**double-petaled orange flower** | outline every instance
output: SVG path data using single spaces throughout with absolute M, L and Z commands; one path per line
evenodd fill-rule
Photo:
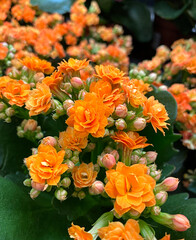
M 6 79 L 9 81 L 6 85 L 6 86 L 3 90 L 3 96 L 7 98 L 9 100 L 9 104 L 12 105 L 16 105 L 22 107 L 25 103 L 27 100 L 29 96 L 30 90 L 30 86 L 29 84 L 25 84 L 21 79 L 20 81 L 12 80 L 10 82 L 9 79 Z
M 87 59 L 81 60 L 70 58 L 67 63 L 66 59 L 59 64 L 58 70 L 63 73 L 71 73 L 76 72 L 87 67 L 89 65 L 89 61 L 85 60 Z
M 72 223 L 72 225 L 68 230 L 70 237 L 74 239 L 75 240 L 93 240 L 93 236 L 89 233 L 84 230 L 84 228 L 79 227 L 81 226 L 75 225 Z
M 98 66 L 99 65 L 95 66 L 96 74 L 94 74 L 94 76 L 105 81 L 108 81 L 113 84 L 118 84 L 122 82 L 124 77 L 125 73 L 123 72 L 111 65 L 103 66 L 105 65 L 100 65 Z
M 0 43 L 0 60 L 2 60 L 7 56 L 8 52 L 8 48 L 7 47 L 2 44 L 4 43 Z
M 73 127 L 76 132 L 77 135 L 78 133 L 78 137 L 87 137 L 89 133 L 90 134 L 95 137 L 97 138 L 99 137 L 103 137 L 105 132 L 105 128 L 108 122 L 107 119 L 106 112 L 106 108 L 104 104 L 103 103 L 102 99 L 98 98 L 96 94 L 92 93 L 87 93 L 85 96 L 84 100 L 77 100 L 74 105 L 69 111 L 70 116 L 69 117 L 66 122 L 69 126 Z
M 126 222 L 125 226 L 120 222 L 113 222 L 109 223 L 109 226 L 98 229 L 98 233 L 100 238 L 103 240 L 113 240 L 111 239 L 120 240 L 141 240 L 143 239 L 141 235 L 139 235 L 140 231 L 139 225 L 137 221 L 132 219 L 130 219 Z
M 168 114 L 163 104 L 159 103 L 159 101 L 154 99 L 154 96 L 149 97 L 151 98 L 146 98 L 143 104 L 143 115 L 147 117 L 148 117 L 147 122 L 151 122 L 152 125 L 156 133 L 158 128 L 165 136 L 165 134 L 163 128 L 167 128 L 168 123 L 165 122 L 169 119 Z
M 8 82 L 12 81 L 16 81 L 7 76 L 2 76 L 4 77 L 0 77 L 0 98 L 2 98 L 2 93 L 6 86 Z
M 48 145 L 40 144 L 38 148 L 38 154 L 34 155 L 33 155 L 25 159 L 26 166 L 28 167 L 30 175 L 33 181 L 39 183 L 45 183 L 49 185 L 57 185 L 60 180 L 62 174 L 68 169 L 68 165 L 62 163 L 64 159 L 65 151 L 63 150 L 57 152 L 55 148 L 50 145 Z
M 118 131 L 120 132 L 116 132 L 114 136 L 111 137 L 114 141 L 119 143 L 123 145 L 123 146 L 133 150 L 134 149 L 143 148 L 148 146 L 151 144 L 146 143 L 147 139 L 146 137 L 142 136 L 141 136 L 136 132 L 128 131 L 130 132 Z
M 117 106 L 120 104 L 124 103 L 125 99 L 124 95 L 119 88 L 115 88 L 113 91 L 110 82 L 102 80 L 97 81 L 99 82 L 92 82 L 90 86 L 90 92 L 92 92 L 96 93 L 98 97 L 103 99 L 103 102 L 105 106 L 106 104 L 108 115 L 112 114 L 116 106 Z
M 60 146 L 64 149 L 71 149 L 73 151 L 83 151 L 80 149 L 84 149 L 87 145 L 88 142 L 87 137 L 81 137 L 83 138 L 78 137 L 74 130 L 75 129 L 71 127 L 67 127 L 66 131 L 62 132 L 60 132 L 59 137 L 59 142 Z
M 57 71 L 55 71 L 51 74 L 53 75 L 47 76 L 49 77 L 44 78 L 42 82 L 46 84 L 51 90 L 51 91 L 57 87 L 62 81 L 63 80 L 62 73 Z
M 72 179 L 73 177 L 75 187 L 82 188 L 86 187 L 90 187 L 94 182 L 97 176 L 97 172 L 95 171 L 94 170 L 94 166 L 92 162 L 88 164 L 84 163 L 83 163 L 79 166 L 75 166 L 72 171 Z
M 191 74 L 196 74 L 196 57 L 193 57 L 191 58 L 186 62 L 185 67 L 187 71 Z
M 147 174 L 148 166 L 141 164 L 136 164 L 129 167 L 124 165 L 122 162 L 118 162 L 116 169 L 108 170 L 106 173 L 108 181 L 105 187 L 106 192 L 112 199 L 116 199 L 114 206 L 115 211 L 121 216 L 125 213 L 132 209 L 140 213 L 144 211 L 145 207 L 149 207 L 154 206 L 156 202 L 153 190 L 156 184 L 156 182 L 152 177 Z
M 20 60 L 22 64 L 28 68 L 33 71 L 40 72 L 42 72 L 46 74 L 50 74 L 54 71 L 54 67 L 51 64 L 51 63 L 45 60 L 42 60 L 37 57 L 25 57 L 24 59 Z
M 43 113 L 45 113 L 50 109 L 51 105 L 51 99 L 52 95 L 50 91 L 50 88 L 44 83 L 37 83 L 36 88 L 30 91 L 32 92 L 29 93 L 29 97 L 26 103 L 26 107 L 29 111 L 30 109 L 29 115 L 32 116 L 37 115 Z

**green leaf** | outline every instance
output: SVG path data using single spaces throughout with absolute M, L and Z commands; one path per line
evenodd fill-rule
M 172 20 L 178 18 L 187 8 L 190 4 L 190 2 L 189 0 L 184 4 L 183 4 L 181 8 L 177 8 L 179 7 L 175 5 L 175 2 L 171 1 L 159 0 L 161 1 L 157 1 L 156 0 L 154 9 L 156 14 L 161 17 L 165 19 Z
M 160 180 L 159 181 L 159 182 L 163 181 L 166 177 L 170 176 L 174 171 L 175 170 L 175 166 L 167 163 L 166 162 L 163 166 Z
M 194 178 L 194 181 L 189 184 L 188 189 L 190 191 L 195 194 L 196 194 L 196 181 Z
M 34 5 L 38 6 L 41 10 L 52 13 L 57 12 L 60 14 L 62 14 L 66 13 L 70 11 L 71 3 L 73 1 L 69 0 L 38 0 L 31 0 L 31 4 Z
M 66 235 L 66 230 L 70 225 L 66 218 L 59 215 L 51 207 L 45 206 L 46 207 L 41 206 L 31 199 L 28 194 L 25 194 L 23 190 L 17 185 L 7 179 L 0 177 L 0 183 L 1 187 L 0 196 L 0 224 L 1 228 L 0 235 L 0 239 L 4 239 L 37 240 L 61 240 L 70 239 Z
M 159 238 L 163 237 L 165 233 L 166 232 L 171 234 L 171 239 L 174 240 L 181 239 L 183 238 L 188 240 L 189 239 L 196 239 L 196 216 L 195 212 L 196 206 L 196 198 L 194 198 L 188 199 L 188 194 L 186 193 L 179 193 L 181 194 L 176 194 L 169 197 L 167 201 L 162 207 L 162 212 L 164 212 L 172 214 L 182 214 L 186 216 L 189 220 L 191 225 L 191 228 L 184 232 L 176 232 L 169 229 L 158 224 L 158 228 L 154 228 L 156 232 L 156 236 Z
M 196 20 L 196 0 L 193 0 L 192 3 L 191 7 L 187 10 L 189 11 L 187 11 L 190 16 L 195 20 Z
M 1 135 L 0 140 L 0 165 L 1 175 L 4 175 L 11 172 L 22 171 L 23 159 L 28 156 L 31 155 L 31 148 L 33 147 L 32 143 L 24 139 L 19 138 L 16 134 L 16 126 L 20 123 L 14 122 L 8 124 L 2 121 L 0 121 L 0 131 Z
M 109 13 L 111 9 L 112 5 L 114 1 L 112 0 L 103 0 L 105 1 L 101 0 L 97 0 L 98 3 L 101 10 L 102 11 L 105 13 Z
M 147 42 L 151 40 L 152 36 L 152 22 L 150 16 L 150 12 L 146 5 L 138 1 L 132 1 L 128 0 L 130 1 L 125 1 L 124 5 L 121 5 L 124 3 L 117 3 L 113 5 L 111 19 L 116 23 L 118 23 L 125 26 L 126 28 L 130 30 L 133 35 L 138 41 L 143 42 Z
M 174 122 L 177 116 L 177 105 L 176 101 L 173 96 L 172 96 L 170 92 L 166 91 L 163 91 L 156 88 L 154 88 L 154 90 L 149 93 L 148 96 L 154 96 L 155 98 L 156 99 L 165 106 L 166 109 L 170 119 L 166 122 L 169 122 L 170 124 Z

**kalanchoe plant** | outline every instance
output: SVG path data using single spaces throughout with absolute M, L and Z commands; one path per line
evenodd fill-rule
M 145 95 L 153 89 L 139 78 L 130 78 L 122 71 L 111 65 L 99 65 L 89 68 L 89 61 L 73 59 L 61 61 L 56 70 L 49 62 L 35 58 L 26 58 L 20 62 L 26 67 L 20 72 L 21 79 L 25 74 L 26 80 L 19 80 L 6 76 L 2 78 L 1 95 L 1 102 L 10 108 L 14 108 L 15 114 L 13 120 L 17 119 L 17 134 L 33 142 L 32 154 L 25 155 L 23 172 L 27 175 L 23 185 L 31 188 L 29 196 L 37 202 L 45 196 L 45 203 L 62 213 L 70 237 L 76 239 L 109 239 L 113 238 L 132 239 L 155 239 L 157 234 L 149 224 L 151 220 L 177 231 L 185 231 L 190 228 L 189 220 L 184 215 L 167 213 L 161 210 L 167 199 L 167 192 L 176 190 L 178 183 L 178 179 L 170 177 L 160 181 L 161 173 L 156 164 L 157 152 L 145 149 L 149 147 L 153 147 L 147 135 L 143 135 L 146 128 L 150 127 L 150 135 L 156 139 L 157 131 L 163 138 L 171 122 L 168 124 L 169 116 L 165 106 L 152 96 L 148 97 Z M 80 218 L 85 219 L 85 227 L 89 229 L 91 225 L 95 222 L 94 226 L 87 233 L 83 227 L 84 223 L 80 223 Z M 89 76 L 86 80 L 82 75 L 84 71 L 88 72 L 90 68 Z M 162 239 L 169 238 L 169 234 Z M 18 123 L 19 118 L 24 120 Z M 93 209 L 99 209 L 96 213 Z M 49 197 L 50 203 L 46 202 Z M 56 130 L 53 129 L 56 123 Z M 18 92 L 15 91 L 17 85 Z

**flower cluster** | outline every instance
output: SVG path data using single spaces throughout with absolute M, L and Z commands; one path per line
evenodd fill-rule
M 69 229 L 70 238 L 78 239 L 93 239 L 94 235 L 98 236 L 102 239 L 145 239 L 147 234 L 154 236 L 147 223 L 140 219 L 140 215 L 150 217 L 155 221 L 178 231 L 184 231 L 190 227 L 188 219 L 182 215 L 173 215 L 162 213 L 160 207 L 167 201 L 167 192 L 176 190 L 178 183 L 178 179 L 170 177 L 158 184 L 157 182 L 161 176 L 161 171 L 157 169 L 155 162 L 157 155 L 156 151 L 142 151 L 147 147 L 152 145 L 147 138 L 140 133 L 148 125 L 152 125 L 154 132 L 160 131 L 164 135 L 167 128 L 169 117 L 164 105 L 153 97 L 146 96 L 152 89 L 148 83 L 144 83 L 141 79 L 129 78 L 126 73 L 111 65 L 98 65 L 93 68 L 86 59 L 80 60 L 71 58 L 60 62 L 56 70 L 49 62 L 35 57 L 27 57 L 20 61 L 24 66 L 19 74 L 13 73 L 1 78 L 0 93 L 1 106 L 4 111 L 14 111 L 14 117 L 25 118 L 17 129 L 19 137 L 24 137 L 34 142 L 41 139 L 41 143 L 37 143 L 38 148 L 33 148 L 31 156 L 25 158 L 24 162 L 29 172 L 30 177 L 24 181 L 25 185 L 31 187 L 30 196 L 35 199 L 43 191 L 51 192 L 60 202 L 70 198 L 77 198 L 81 200 L 90 196 L 104 198 L 113 206 L 113 210 L 107 214 L 110 220 L 102 222 L 102 217 L 90 232 L 85 232 L 83 228 L 73 224 Z M 43 117 L 52 116 L 53 122 L 58 119 L 63 121 L 63 131 L 58 131 L 58 136 L 44 136 L 44 124 L 40 126 L 39 120 Z M 125 226 L 120 222 L 112 221 L 114 216 L 120 219 L 122 217 L 127 220 Z M 149 231 L 143 231 L 149 227 Z
M 154 78 L 151 82 L 156 86 L 160 86 L 160 89 L 167 90 L 172 94 L 176 101 L 178 106 L 176 122 L 176 129 L 182 134 L 182 138 L 183 145 L 192 150 L 196 149 L 196 96 L 196 81 L 195 83 L 196 65 L 195 55 L 196 51 L 196 42 L 192 39 L 180 39 L 173 43 L 170 50 L 167 46 L 161 46 L 157 48 L 156 55 L 150 60 L 146 60 L 138 64 L 138 66 L 134 66 L 132 71 L 143 71 L 148 74 L 154 74 Z
M 130 36 L 123 36 L 123 32 L 122 27 L 117 25 L 112 28 L 99 25 L 99 16 L 100 10 L 96 2 L 92 1 L 92 2 L 88 9 L 85 5 L 85 1 L 77 0 L 72 6 L 70 12 L 70 19 L 66 21 L 62 15 L 56 13 L 52 14 L 43 12 L 31 5 L 29 0 L 21 1 L 8 0 L 1 3 L 0 18 L 2 21 L 0 24 L 0 66 L 3 58 L 9 68 L 11 59 L 15 70 L 21 66 L 16 59 L 25 57 L 40 56 L 44 58 L 64 58 L 66 54 L 81 59 L 88 58 L 97 64 L 111 64 L 120 68 L 125 71 L 128 71 L 129 61 L 128 55 L 132 48 L 132 41 Z M 8 52 L 8 49 L 4 42 L 12 46 L 12 47 L 16 53 L 14 55 Z M 80 40 L 84 38 L 90 40 Z

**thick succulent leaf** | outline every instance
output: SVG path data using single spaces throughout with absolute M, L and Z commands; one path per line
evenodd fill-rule
M 22 170 L 23 160 L 24 158 L 29 156 L 30 154 L 31 156 L 31 148 L 33 147 L 32 143 L 24 139 L 19 138 L 16 134 L 16 128 L 19 123 L 15 122 L 8 124 L 2 121 L 0 121 L 0 165 L 1 175 L 4 175 L 11 172 L 14 172 Z
M 188 0 L 184 5 L 183 3 L 181 8 L 176 8 L 175 2 L 174 4 L 173 1 L 169 1 L 161 0 L 162 1 L 157 1 L 156 0 L 154 9 L 156 14 L 161 17 L 165 19 L 172 20 L 178 18 L 187 8 L 190 4 L 191 1 Z
M 189 11 L 187 11 L 190 16 L 195 20 L 196 20 L 196 0 L 192 0 L 192 4 L 191 7 L 187 10 Z
M 38 6 L 41 10 L 52 13 L 56 12 L 60 14 L 63 14 L 69 12 L 71 5 L 72 1 L 70 0 L 39 0 L 31 0 L 31 4 L 34 5 Z
M 191 228 L 184 232 L 177 232 L 167 228 L 160 225 L 159 224 L 155 229 L 154 227 L 156 234 L 157 238 L 159 239 L 164 236 L 165 232 L 169 233 L 171 234 L 171 238 L 172 240 L 185 239 L 196 239 L 196 216 L 195 212 L 196 206 L 196 198 L 193 198 L 189 199 L 187 193 L 182 193 L 178 194 L 170 195 L 167 201 L 163 206 L 162 208 L 162 212 L 166 212 L 172 214 L 182 214 L 186 216 L 189 220 L 191 225 Z M 157 225 L 151 222 L 152 226 Z
M 57 213 L 52 207 L 47 205 L 47 203 L 45 207 L 39 204 L 31 199 L 28 194 L 25 194 L 23 190 L 17 185 L 8 179 L 0 177 L 0 183 L 1 187 L 0 196 L 0 224 L 1 228 L 0 235 L 0 239 L 4 239 L 37 240 L 63 240 L 70 239 L 66 235 L 65 229 L 69 227 L 70 223 L 66 219 L 66 218 L 59 215 Z
M 159 181 L 159 182 L 163 181 L 166 177 L 170 176 L 175 170 L 175 166 L 167 163 L 166 162 L 163 166 L 160 180 Z

